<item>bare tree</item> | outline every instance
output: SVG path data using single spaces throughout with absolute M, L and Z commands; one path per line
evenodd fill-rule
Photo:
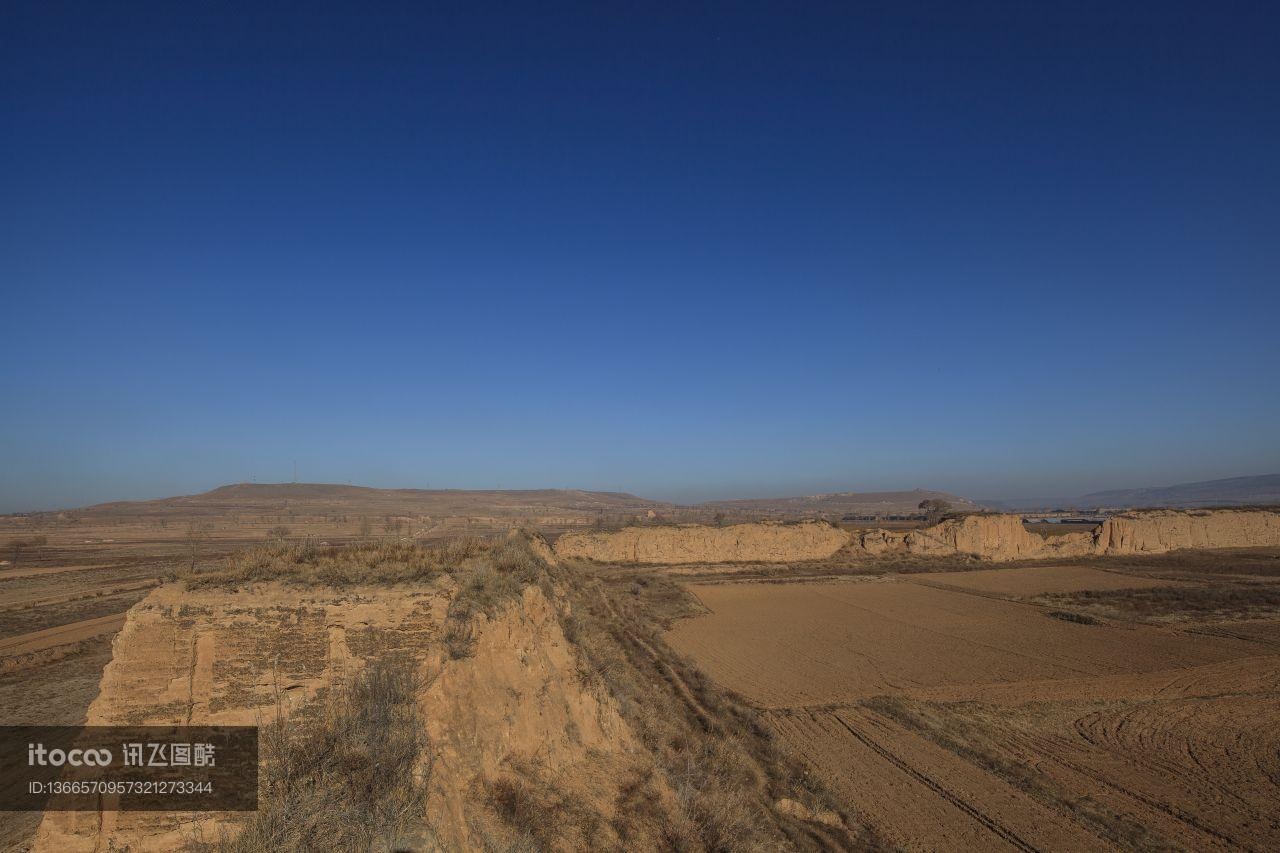
M 208 538 L 208 526 L 192 521 L 188 525 L 185 537 L 190 556 L 190 567 L 194 572 L 198 560 L 200 547 L 204 540 Z
M 13 565 L 17 565 L 23 552 L 28 549 L 45 545 L 48 538 L 42 535 L 25 539 L 14 539 L 10 541 L 9 546 L 11 554 L 11 561 Z
M 926 499 L 919 504 L 918 509 L 923 510 L 926 515 L 926 519 L 929 524 L 936 524 L 942 520 L 950 511 L 951 507 L 950 503 L 944 500 L 936 499 Z

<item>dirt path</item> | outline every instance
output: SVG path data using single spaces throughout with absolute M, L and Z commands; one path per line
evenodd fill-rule
M 90 619 L 0 640 L 0 657 L 6 657 L 32 653 L 54 647 L 78 642 L 121 629 L 125 620 L 125 612 L 106 616 Z

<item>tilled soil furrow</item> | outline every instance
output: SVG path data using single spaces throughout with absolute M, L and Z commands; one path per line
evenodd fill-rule
M 832 714 L 833 718 L 849 732 L 852 736 L 955 807 L 971 817 L 990 831 L 1015 847 L 1028 853 L 1032 853 L 1038 849 L 964 799 L 954 794 L 935 779 L 911 766 L 882 745 L 853 727 L 840 714 Z

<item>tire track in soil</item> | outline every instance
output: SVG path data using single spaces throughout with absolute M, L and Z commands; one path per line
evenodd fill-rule
M 904 773 L 926 787 L 935 794 L 979 823 L 989 831 L 1025 853 L 1038 853 L 1038 849 L 1009 829 L 945 787 L 935 779 L 913 767 L 873 739 L 857 730 L 837 713 L 831 715 L 850 735 Z
M 1194 816 L 1170 804 L 1162 802 L 1124 785 L 1109 776 L 1065 755 L 1071 748 L 1070 744 L 1056 743 L 1057 738 L 1036 738 L 1038 754 L 1102 788 L 1113 792 L 1123 798 L 1138 804 L 1141 810 L 1146 810 L 1172 820 L 1178 825 L 1208 837 L 1199 839 L 1201 844 L 1210 843 L 1235 849 L 1250 849 L 1234 838 L 1202 823 Z

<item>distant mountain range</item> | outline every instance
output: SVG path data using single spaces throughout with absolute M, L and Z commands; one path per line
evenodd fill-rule
M 917 489 L 908 491 L 880 492 L 845 492 L 793 497 L 712 501 L 701 504 L 700 508 L 720 511 L 739 516 L 792 517 L 848 515 L 863 516 L 906 515 L 918 513 L 919 504 L 925 500 L 939 500 L 948 502 L 954 510 L 976 510 L 982 507 L 968 499 L 944 492 Z
M 1228 478 L 1158 487 L 1101 491 L 1082 496 L 1075 501 L 1079 507 L 1197 507 L 1269 504 L 1280 504 L 1280 474 Z
M 1035 498 L 1015 500 L 982 500 L 983 504 L 992 508 L 1010 511 L 1073 509 L 1168 507 L 1172 508 L 1217 507 L 1255 505 L 1280 505 L 1280 474 L 1228 478 L 1155 487 L 1109 490 L 1091 493 L 1077 497 Z
M 298 483 L 270 484 L 243 483 L 220 487 L 200 494 L 143 501 L 121 501 L 86 507 L 77 513 L 89 517 L 213 516 L 239 512 L 278 512 L 291 509 L 296 514 L 413 515 L 442 516 L 481 516 L 511 519 L 555 515 L 635 514 L 668 509 L 671 505 L 622 493 L 561 489 L 519 490 L 387 489 L 347 485 Z

